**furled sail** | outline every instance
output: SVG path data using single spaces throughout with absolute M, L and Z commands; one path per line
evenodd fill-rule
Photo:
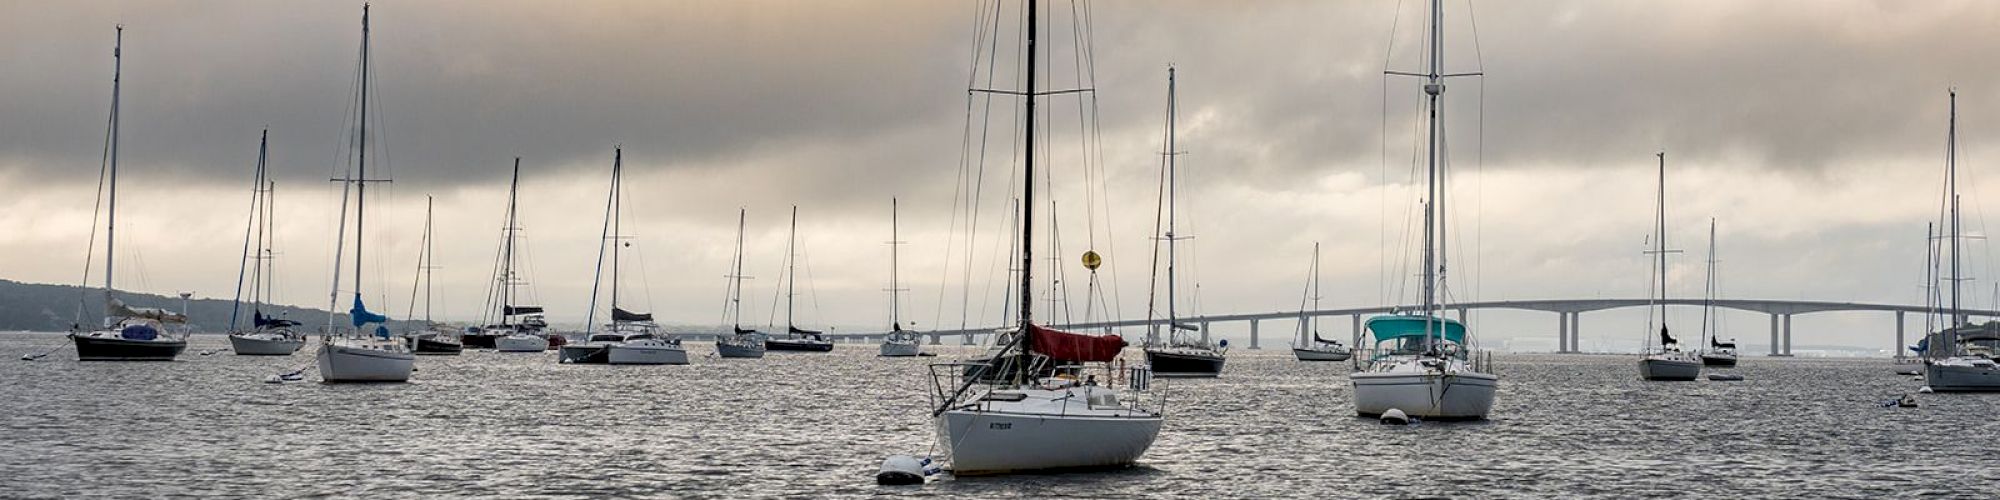
M 1729 342 L 1723 342 L 1718 339 L 1720 338 L 1711 338 L 1711 347 L 1719 349 L 1736 349 L 1736 344 L 1733 340 Z
M 819 331 L 802 329 L 795 326 L 788 326 L 788 330 L 791 334 L 798 335 L 803 335 L 810 336 L 816 339 L 824 332 Z
M 754 329 L 743 328 L 739 326 L 733 328 L 736 334 L 740 335 L 747 334 L 751 334 L 758 333 L 758 331 Z
M 385 315 L 379 314 L 371 312 L 366 309 L 360 296 L 356 294 L 353 305 L 349 312 L 351 316 L 353 325 L 358 329 L 366 324 L 373 323 L 385 323 L 390 319 Z
M 504 314 L 511 315 L 539 314 L 544 312 L 543 306 L 520 306 L 508 305 L 504 307 Z
M 637 313 L 625 310 L 615 307 L 612 310 L 612 317 L 613 321 L 653 321 L 653 316 L 649 313 Z
M 1335 345 L 1337 346 L 1340 345 L 1340 341 L 1334 340 L 1326 339 L 1320 336 L 1316 330 L 1313 334 L 1313 338 L 1316 342 Z
M 130 307 L 119 299 L 113 298 L 107 303 L 107 315 L 117 317 L 148 319 L 165 323 L 186 323 L 188 318 L 184 315 L 160 308 Z
M 1073 362 L 1107 362 L 1117 358 L 1122 350 L 1127 344 L 1123 338 L 1115 335 L 1090 335 L 1065 332 L 1028 324 L 1032 342 L 1030 348 L 1033 352 L 1048 356 L 1051 360 Z
M 1662 324 L 1660 331 L 1662 346 L 1674 345 L 1678 345 L 1677 339 L 1670 335 L 1669 331 L 1666 325 Z

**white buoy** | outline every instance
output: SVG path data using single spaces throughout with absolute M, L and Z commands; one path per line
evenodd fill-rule
M 264 382 L 270 384 L 280 384 L 284 381 L 277 375 L 272 375 L 263 380 Z
M 877 483 L 881 485 L 909 485 L 924 484 L 925 478 L 924 461 L 915 457 L 906 455 L 894 455 L 886 458 L 876 476 Z
M 1930 386 L 1926 385 L 1921 387 L 1918 391 L 1920 393 L 1924 393 L 1926 394 L 1935 392 Z
M 1380 421 L 1385 424 L 1398 425 L 1407 425 L 1412 421 L 1403 410 L 1391 408 L 1380 415 Z

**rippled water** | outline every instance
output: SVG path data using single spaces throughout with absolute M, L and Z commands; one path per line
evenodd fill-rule
M 774 354 L 761 361 L 699 357 L 692 366 L 621 367 L 557 365 L 553 356 L 471 352 L 459 357 L 421 358 L 413 383 L 398 385 L 265 384 L 264 377 L 310 363 L 310 349 L 285 359 L 198 354 L 227 346 L 220 336 L 199 336 L 180 362 L 79 364 L 67 346 L 37 363 L 13 359 L 67 342 L 55 334 L 0 334 L 0 396 L 6 401 L 0 459 L 0 497 L 121 496 L 370 497 L 690 497 L 915 495 L 1140 497 L 1313 496 L 1601 497 L 1684 496 L 1884 497 L 1926 493 L 1984 498 L 2000 486 L 1991 445 L 2000 433 L 2000 395 L 1923 395 L 1921 409 L 1881 408 L 1877 402 L 1916 389 L 1921 383 L 1893 374 L 1887 360 L 1745 359 L 1743 382 L 1642 383 L 1628 356 L 1506 356 L 1498 358 L 1503 385 L 1492 421 L 1395 427 L 1353 417 L 1345 364 L 1298 364 L 1283 350 L 1232 352 L 1224 379 L 1173 382 L 1166 428 L 1137 468 L 1108 472 L 944 480 L 918 487 L 877 487 L 871 477 L 884 455 L 925 452 L 930 443 L 922 365 L 934 359 L 880 359 L 869 345 L 842 345 L 832 354 Z M 969 347 L 933 347 L 949 356 L 971 353 Z M 713 352 L 707 344 L 689 344 L 692 354 Z

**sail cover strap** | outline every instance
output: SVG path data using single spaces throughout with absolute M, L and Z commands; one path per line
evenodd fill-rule
M 1115 335 L 1087 335 L 1061 331 L 1028 324 L 1032 342 L 1030 348 L 1034 352 L 1047 356 L 1053 360 L 1075 362 L 1108 362 L 1116 359 L 1127 344 L 1123 338 Z

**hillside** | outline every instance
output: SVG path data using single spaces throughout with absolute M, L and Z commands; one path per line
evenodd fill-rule
M 76 320 L 81 303 L 83 313 L 82 324 L 94 325 L 102 314 L 103 294 L 102 288 L 82 288 L 78 286 L 26 283 L 0 279 L 0 331 L 28 330 L 33 331 L 67 331 Z M 197 332 L 218 333 L 227 331 L 232 305 L 229 299 L 197 299 L 188 302 L 188 315 Z M 264 306 L 266 314 L 305 323 L 307 330 L 317 330 L 316 326 L 325 324 L 326 312 L 322 310 L 285 306 Z M 175 311 L 180 311 L 182 306 L 180 297 L 128 292 L 120 292 L 120 299 L 135 307 L 157 307 Z M 239 324 L 248 324 L 250 312 L 247 308 L 240 312 Z M 343 313 L 338 321 L 345 325 L 346 317 Z

